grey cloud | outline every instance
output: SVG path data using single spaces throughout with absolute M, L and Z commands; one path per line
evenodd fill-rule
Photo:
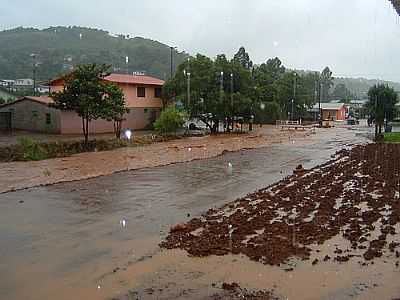
M 223 53 L 232 56 L 239 46 L 245 46 L 254 61 L 260 63 L 271 57 L 278 56 L 290 68 L 321 70 L 326 65 L 331 67 L 336 75 L 377 78 L 400 81 L 400 62 L 397 58 L 400 47 L 400 20 L 388 0 L 252 0 L 245 1 L 235 0 L 185 0 L 149 0 L 143 1 L 133 0 L 62 0 L 58 1 L 40 0 L 2 0 L 4 9 L 0 14 L 0 25 L 3 29 L 18 26 L 46 27 L 53 25 L 77 25 L 101 28 L 116 33 L 121 33 L 152 38 L 175 46 L 192 54 L 199 52 L 211 56 Z

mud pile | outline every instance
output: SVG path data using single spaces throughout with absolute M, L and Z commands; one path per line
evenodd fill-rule
M 277 299 L 271 292 L 267 291 L 260 291 L 252 292 L 242 288 L 236 283 L 223 283 L 222 287 L 223 293 L 216 294 L 206 299 L 211 300 L 233 300 L 237 299 L 256 300 L 270 300 Z
M 365 261 L 370 261 L 386 252 L 394 257 L 399 257 L 400 201 L 399 185 L 400 177 L 400 145 L 392 144 L 370 144 L 340 151 L 328 162 L 311 170 L 296 171 L 293 175 L 269 187 L 248 195 L 218 209 L 211 209 L 199 218 L 195 218 L 185 224 L 180 224 L 172 228 L 170 233 L 161 246 L 168 249 L 179 248 L 186 250 L 192 256 L 202 257 L 211 255 L 240 254 L 246 255 L 252 260 L 271 265 L 277 265 L 287 262 L 290 257 L 297 257 L 304 260 L 309 259 L 314 245 L 321 245 L 338 235 L 347 241 L 349 246 L 335 249 L 334 257 L 324 255 L 314 260 L 312 264 L 333 259 L 339 262 L 345 262 L 356 256 Z

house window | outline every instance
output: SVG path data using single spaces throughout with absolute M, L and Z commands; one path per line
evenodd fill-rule
M 49 125 L 51 124 L 51 114 L 50 113 L 46 113 L 46 124 Z
M 162 93 L 162 89 L 160 88 L 155 88 L 155 98 L 161 98 Z
M 137 96 L 140 97 L 144 97 L 142 98 L 146 97 L 146 92 L 144 91 L 146 91 L 145 87 L 137 87 Z

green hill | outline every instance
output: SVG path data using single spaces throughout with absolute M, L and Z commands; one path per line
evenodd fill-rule
M 31 28 L 17 28 L 0 32 L 0 78 L 9 79 L 32 77 L 32 68 L 33 62 L 32 53 L 37 54 L 37 78 L 43 80 L 47 80 L 67 71 L 74 65 L 92 62 L 111 64 L 115 72 L 126 72 L 127 68 L 124 57 L 129 56 L 129 62 L 128 66 L 129 72 L 143 71 L 147 74 L 163 79 L 168 78 L 170 73 L 170 47 L 159 42 L 139 37 L 132 37 L 121 35 L 113 35 L 106 31 L 80 27 L 51 27 L 43 30 Z M 174 68 L 186 59 L 187 54 L 182 52 L 173 51 Z
M 335 86 L 339 84 L 345 84 L 347 88 L 351 91 L 352 94 L 357 96 L 357 98 L 364 99 L 362 98 L 367 98 L 367 95 L 369 88 L 376 84 L 386 84 L 395 89 L 395 90 L 400 92 L 400 83 L 396 82 L 379 80 L 374 79 L 356 78 L 342 78 L 338 77 L 337 79 L 335 76 L 334 82 L 334 86 Z M 333 91 L 334 87 L 332 87 L 331 91 Z

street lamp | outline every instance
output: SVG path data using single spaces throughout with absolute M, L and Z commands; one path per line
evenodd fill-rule
M 296 98 L 297 81 L 297 74 L 295 71 L 294 75 L 294 79 L 293 92 L 292 105 L 291 118 L 293 122 L 294 119 L 294 102 Z
M 189 72 L 187 72 L 187 103 L 189 112 L 190 110 L 190 104 L 191 100 L 190 87 L 191 73 Z
M 231 119 L 232 131 L 234 130 L 233 125 L 234 127 L 234 120 L 233 122 L 234 114 L 233 99 L 234 83 L 234 74 L 232 73 L 230 74 L 231 84 Z

